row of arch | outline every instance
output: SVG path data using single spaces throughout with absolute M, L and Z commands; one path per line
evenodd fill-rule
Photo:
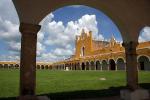
M 20 64 L 0 64 L 0 68 L 3 69 L 19 69 L 20 68 Z M 52 65 L 36 65 L 36 69 L 52 69 Z
M 116 61 L 112 59 L 108 60 L 104 60 L 100 61 L 101 60 L 93 61 L 81 62 L 73 63 L 69 63 L 57 65 L 38 65 L 37 63 L 36 68 L 37 69 L 48 69 L 52 70 L 50 69 L 63 70 L 68 70 L 66 69 L 71 70 L 126 70 L 126 63 L 124 59 L 122 58 L 118 58 Z M 141 70 L 150 70 L 150 59 L 146 56 L 141 56 L 139 57 L 138 58 L 138 69 Z M 20 67 L 20 65 L 18 64 L 0 64 L 0 68 L 9 69 L 19 69 Z
M 117 61 L 117 63 L 112 59 L 108 60 L 110 61 L 105 60 L 99 61 L 100 60 L 94 61 L 81 62 L 73 63 L 68 63 L 60 65 L 55 65 L 54 67 L 57 69 L 62 69 L 77 70 L 125 70 L 125 62 L 123 58 L 119 58 Z
M 93 61 L 79 62 L 73 63 L 69 63 L 58 65 L 53 66 L 57 69 L 61 69 L 72 70 L 126 70 L 126 63 L 124 59 L 122 58 L 118 58 L 116 61 L 112 59 L 106 60 L 99 61 L 101 60 Z M 150 70 L 150 59 L 146 56 L 141 56 L 139 57 L 138 58 L 138 69 L 141 70 Z

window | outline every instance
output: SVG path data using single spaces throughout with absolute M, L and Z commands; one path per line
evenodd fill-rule
M 83 47 L 81 49 L 81 56 L 84 56 L 85 52 L 84 50 L 86 49 Z

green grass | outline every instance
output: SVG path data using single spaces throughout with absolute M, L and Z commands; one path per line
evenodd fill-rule
M 115 88 L 123 86 L 125 86 L 126 82 L 125 71 L 102 71 L 58 71 L 42 70 L 38 70 L 37 72 L 36 91 L 38 95 L 43 94 L 69 93 L 77 91 L 95 91 L 106 90 L 111 88 Z M 4 70 L 0 70 L 0 98 L 9 97 L 13 97 L 18 96 L 19 92 L 19 70 L 6 70 L 2 69 Z M 139 72 L 139 83 L 150 83 L 150 77 L 149 79 L 150 73 L 150 72 L 146 72 L 142 71 L 144 72 Z M 100 80 L 100 78 L 106 78 L 106 80 Z

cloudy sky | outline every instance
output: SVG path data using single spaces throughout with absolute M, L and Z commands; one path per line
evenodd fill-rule
M 46 16 L 41 23 L 39 24 L 43 26 L 38 34 L 37 51 L 37 61 L 56 61 L 61 60 L 70 56 L 74 54 L 75 46 L 74 48 L 75 36 L 80 34 L 80 33 L 83 28 L 88 32 L 88 31 L 92 31 L 93 33 L 93 37 L 94 39 L 105 40 L 109 40 L 112 35 L 113 34 L 116 38 L 117 41 L 122 41 L 119 30 L 109 17 L 108 17 L 103 13 L 95 9 L 85 6 L 81 6 L 78 5 L 74 6 L 69 6 L 58 9 L 57 10 L 52 12 L 47 16 Z M 10 0 L 1 0 L 0 3 L 0 61 L 9 60 L 19 60 L 20 52 L 20 34 L 18 30 L 19 24 L 19 22 L 18 17 L 13 4 Z M 140 36 L 139 41 L 145 41 L 150 40 L 150 27 L 145 27 L 141 32 Z

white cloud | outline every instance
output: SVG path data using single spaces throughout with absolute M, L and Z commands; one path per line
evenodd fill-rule
M 48 25 L 45 23 L 51 22 L 54 17 L 53 13 L 51 13 L 43 19 L 40 23 L 40 25 L 44 26 L 42 25 Z
M 45 47 L 42 43 L 38 42 L 37 43 L 37 56 L 38 56 L 42 55 L 40 54 L 44 52 L 46 48 Z
M 143 28 L 140 34 L 139 38 L 139 42 L 141 42 L 150 41 L 150 27 L 148 26 L 147 26 Z
M 0 39 L 4 39 L 3 40 L 8 42 L 9 40 L 9 42 L 12 41 L 21 41 L 19 40 L 20 38 L 20 34 L 18 30 L 19 26 L 18 24 L 13 24 L 11 21 L 5 20 L 0 17 L 0 31 L 1 35 L 0 33 Z
M 69 55 L 73 55 L 74 53 L 75 36 L 80 34 L 82 29 L 84 28 L 86 32 L 92 31 L 93 33 L 93 37 L 103 40 L 105 38 L 100 34 L 98 37 L 98 31 L 96 17 L 95 15 L 90 15 L 86 14 L 76 21 L 69 21 L 66 26 L 65 26 L 63 22 L 61 21 L 55 22 L 57 21 L 46 22 L 42 24 L 46 24 L 44 28 L 43 26 L 42 32 L 45 33 L 43 32 L 47 33 L 47 35 L 44 41 L 44 42 L 47 46 L 54 47 L 55 47 L 54 50 L 48 53 L 47 54 L 48 55 L 53 57 L 49 57 L 49 59 L 54 58 L 53 60 L 57 58 L 58 59 L 63 59 L 64 57 L 68 57 Z M 47 58 L 46 54 L 45 55 L 43 53 L 43 58 Z M 49 17 L 52 18 L 55 16 L 52 14 L 49 15 L 53 17 Z
M 56 48 L 53 53 L 56 55 L 61 56 L 69 56 L 73 54 L 72 50 L 68 49 L 67 50 L 62 48 Z
M 0 0 L 0 14 L 1 18 L 6 20 L 6 19 L 12 22 L 13 23 L 18 24 L 19 23 L 19 19 L 17 13 L 13 4 L 12 0 Z
M 1 55 L 0 57 L 0 61 L 19 61 L 20 57 L 21 56 L 11 55 Z
M 17 24 L 12 23 L 11 21 L 5 20 L 3 20 L 0 16 L 0 34 L 1 32 L 0 37 L 1 41 L 2 40 L 8 45 L 9 51 L 8 53 L 13 54 L 15 56 L 20 54 L 21 44 L 21 35 L 19 31 L 19 25 Z M 37 42 L 38 40 L 37 45 L 37 54 L 38 56 L 43 52 L 45 51 L 45 47 L 42 42 L 43 42 L 44 38 L 44 33 L 42 32 L 40 32 L 38 33 Z M 10 58 L 9 55 L 8 58 Z
M 88 33 L 88 31 L 92 31 L 93 33 L 93 37 L 97 37 L 98 31 L 96 17 L 95 15 L 89 15 L 87 14 L 83 16 L 79 19 L 75 21 L 70 21 L 64 25 L 65 24 L 61 21 L 55 22 L 57 21 L 53 20 L 54 16 L 52 12 L 50 15 L 49 15 L 39 23 L 42 25 L 41 31 L 38 33 L 37 46 L 37 52 L 38 60 L 47 61 L 52 61 L 64 59 L 65 57 L 69 57 L 70 55 L 74 54 L 75 48 L 74 50 L 75 35 L 80 34 L 80 33 L 83 27 Z M 21 35 L 18 29 L 19 29 L 19 22 L 17 14 L 15 9 L 11 0 L 1 0 L 0 7 L 0 34 L 0 39 L 4 41 L 8 46 L 10 52 L 7 54 L 11 54 L 9 55 L 1 55 L 0 57 L 0 61 L 1 59 L 8 60 L 18 60 L 20 55 L 21 41 Z M 99 39 L 103 39 L 103 35 L 99 35 Z M 71 6 L 77 8 L 81 6 L 79 5 L 74 5 L 76 6 Z M 5 7 L 7 5 L 10 7 Z

